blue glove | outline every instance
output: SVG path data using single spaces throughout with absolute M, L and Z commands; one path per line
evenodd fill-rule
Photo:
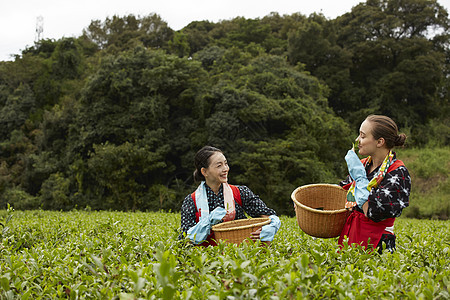
M 218 207 L 212 211 L 208 216 L 201 217 L 198 223 L 187 231 L 187 237 L 195 244 L 199 244 L 207 239 L 211 231 L 211 226 L 215 225 L 215 224 L 219 223 L 226 214 L 226 210 L 222 207 Z
M 281 225 L 281 222 L 279 218 L 275 215 L 274 215 L 269 216 L 269 217 L 271 221 L 269 224 L 262 226 L 262 229 L 260 235 L 260 240 L 263 241 L 273 241 L 275 235 Z
M 221 221 L 226 214 L 227 211 L 223 208 L 219 206 L 210 213 L 209 218 L 210 224 L 211 226 L 215 225 Z
M 370 193 L 367 188 L 369 183 L 364 166 L 356 154 L 353 150 L 349 150 L 345 157 L 350 175 L 355 182 L 355 199 L 358 206 L 362 209 L 363 204 L 368 201 L 369 193 Z

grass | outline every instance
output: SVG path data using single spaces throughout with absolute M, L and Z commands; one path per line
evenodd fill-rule
M 412 190 L 410 198 L 410 207 L 404 210 L 404 215 L 411 218 L 423 218 L 442 219 L 447 220 L 450 216 L 450 180 L 449 176 L 450 164 L 450 147 L 442 147 L 439 148 L 403 149 L 397 150 L 398 157 L 403 160 L 411 175 L 412 179 Z

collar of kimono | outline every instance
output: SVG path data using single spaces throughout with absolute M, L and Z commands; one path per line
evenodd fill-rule
M 389 168 L 393 162 L 394 158 L 394 152 L 390 151 L 385 158 L 379 169 L 367 186 L 369 192 L 374 188 L 378 187 L 381 182 L 384 178 Z M 356 201 L 354 196 L 355 192 L 356 183 L 357 182 L 353 181 L 347 193 L 347 201 L 345 207 L 350 208 L 356 205 Z M 364 164 L 364 168 L 365 167 L 372 162 L 372 157 L 368 156 Z
M 201 209 L 201 214 L 200 218 L 205 218 L 209 217 L 209 208 L 207 195 L 206 190 L 206 184 L 203 180 L 198 187 L 195 192 L 196 205 L 199 210 Z M 223 183 L 224 206 L 227 211 L 227 215 L 222 219 L 225 221 L 229 221 L 234 220 L 236 211 L 235 210 L 235 203 L 232 190 L 228 183 Z
M 378 171 L 369 183 L 367 188 L 370 192 L 372 188 L 374 188 L 378 187 L 381 182 L 384 178 L 390 166 L 393 162 L 394 157 L 394 153 L 390 150 L 388 154 L 385 158 Z M 369 156 L 366 161 L 365 166 L 364 164 L 365 168 L 372 160 L 372 158 L 373 157 Z

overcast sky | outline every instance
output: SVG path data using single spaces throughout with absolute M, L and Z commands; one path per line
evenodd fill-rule
M 272 12 L 277 12 L 281 15 L 294 13 L 298 12 L 305 15 L 315 12 L 324 14 L 328 18 L 334 18 L 350 11 L 352 7 L 363 1 L 359 0 L 245 0 L 229 0 L 225 1 L 205 0 L 78 0 L 26 0 L 20 1 L 0 0 L 0 61 L 11 60 L 11 55 L 20 54 L 23 49 L 34 44 L 36 34 L 36 23 L 39 16 L 43 16 L 43 37 L 57 40 L 63 37 L 78 37 L 92 20 L 103 20 L 114 15 L 124 16 L 131 14 L 138 16 L 143 16 L 156 12 L 172 29 L 177 30 L 181 29 L 193 21 L 208 20 L 214 22 L 231 19 L 238 16 L 242 16 L 246 18 L 261 18 Z M 450 0 L 440 0 L 439 3 L 449 11 Z

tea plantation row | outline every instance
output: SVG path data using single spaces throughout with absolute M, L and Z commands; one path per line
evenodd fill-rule
M 360 249 L 345 249 L 339 252 L 336 239 L 315 239 L 303 233 L 298 227 L 294 218 L 282 217 L 282 227 L 271 246 L 267 248 L 252 244 L 244 244 L 240 246 L 222 244 L 217 247 L 202 248 L 193 247 L 178 239 L 179 214 L 161 212 L 157 213 L 93 212 L 86 211 L 56 212 L 41 211 L 13 212 L 12 218 L 7 220 L 8 211 L 0 211 L 0 221 L 2 225 L 0 248 L 0 299 L 225 299 L 300 299 L 304 298 L 329 299 L 403 298 L 408 299 L 450 299 L 450 221 L 440 221 L 405 219 L 400 218 L 396 223 L 397 241 L 397 251 L 393 254 L 366 253 Z

